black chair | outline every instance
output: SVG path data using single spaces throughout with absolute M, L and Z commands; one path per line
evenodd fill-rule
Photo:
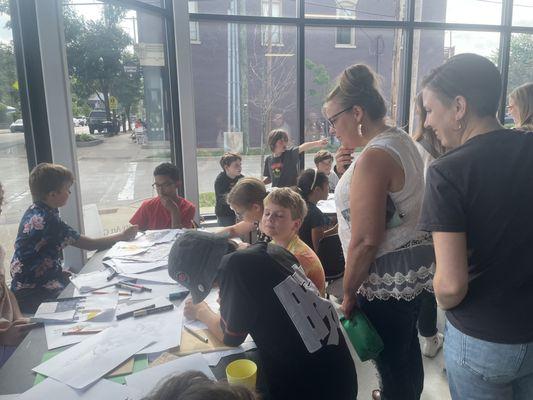
M 326 284 L 328 284 L 344 276 L 345 261 L 340 240 L 338 234 L 327 236 L 321 239 L 319 243 L 317 254 L 321 262 L 324 269 Z M 326 287 L 327 294 L 329 298 L 329 294 Z

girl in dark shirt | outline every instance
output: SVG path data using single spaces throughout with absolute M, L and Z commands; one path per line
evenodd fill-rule
M 239 154 L 227 152 L 223 155 L 220 161 L 220 164 L 223 170 L 217 177 L 214 184 L 216 199 L 215 212 L 218 221 L 218 225 L 224 227 L 234 225 L 236 221 L 235 212 L 231 209 L 226 200 L 226 196 L 235 185 L 239 179 L 244 178 L 241 173 L 242 167 L 241 165 L 242 159 Z

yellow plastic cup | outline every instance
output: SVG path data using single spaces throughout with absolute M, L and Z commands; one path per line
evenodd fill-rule
M 229 384 L 236 385 L 242 385 L 252 390 L 254 390 L 256 386 L 257 372 L 257 365 L 253 361 L 246 359 L 239 359 L 230 363 L 226 368 L 226 373 L 227 379 Z

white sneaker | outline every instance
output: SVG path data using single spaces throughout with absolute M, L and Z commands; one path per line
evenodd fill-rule
M 440 332 L 435 335 L 430 337 L 421 337 L 421 351 L 424 356 L 431 358 L 435 357 L 438 352 L 443 346 L 444 336 Z

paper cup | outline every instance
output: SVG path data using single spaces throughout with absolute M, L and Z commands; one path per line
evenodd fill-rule
M 226 368 L 226 373 L 227 379 L 229 384 L 236 385 L 242 385 L 252 390 L 254 390 L 256 386 L 257 370 L 257 365 L 253 361 L 245 359 L 239 359 L 230 363 Z

